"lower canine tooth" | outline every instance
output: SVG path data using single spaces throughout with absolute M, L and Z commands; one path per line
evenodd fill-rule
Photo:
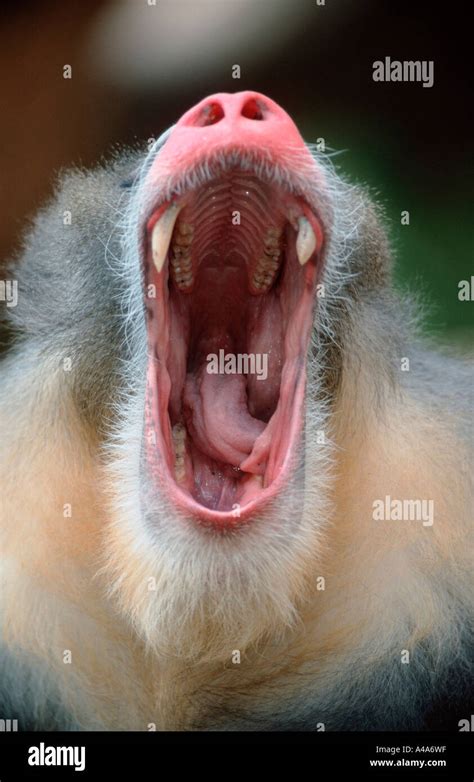
M 305 265 L 306 263 L 313 254 L 317 244 L 315 235 L 312 227 L 306 217 L 300 216 L 298 220 L 298 233 L 296 241 L 296 249 L 297 255 L 300 265 Z
M 174 203 L 172 203 L 161 216 L 155 224 L 152 231 L 151 244 L 153 262 L 158 272 L 162 271 L 167 255 L 170 242 L 176 220 L 182 207 Z

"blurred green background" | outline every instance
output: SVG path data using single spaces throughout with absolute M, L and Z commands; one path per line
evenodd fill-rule
M 353 124 L 351 128 L 351 149 L 335 158 L 338 169 L 353 181 L 369 185 L 376 199 L 384 205 L 390 237 L 396 262 L 395 277 L 400 289 L 416 292 L 423 309 L 422 323 L 425 331 L 441 340 L 457 341 L 469 348 L 474 336 L 474 303 L 458 301 L 458 282 L 463 279 L 469 280 L 474 271 L 473 252 L 472 180 L 467 169 L 460 171 L 449 187 L 425 180 L 417 160 L 410 160 L 410 150 L 401 149 L 394 127 L 385 127 L 383 135 L 377 125 Z M 326 133 L 335 149 L 341 149 L 348 136 L 340 131 L 341 123 L 332 118 L 328 121 Z M 401 211 L 409 210 L 410 225 L 401 225 Z M 313 122 L 309 116 L 306 123 L 310 129 Z
M 470 25 L 460 10 L 419 0 L 404 3 L 393 0 L 83 0 L 79 5 L 57 0 L 2 2 L 0 21 L 3 44 L 0 57 L 3 86 L 3 114 L 0 129 L 0 163 L 2 170 L 0 253 L 5 260 L 18 246 L 23 224 L 50 192 L 55 170 L 73 164 L 91 165 L 115 145 L 158 135 L 199 99 L 213 92 L 254 89 L 269 95 L 291 114 L 308 142 L 323 137 L 330 148 L 343 151 L 333 159 L 341 174 L 366 185 L 384 206 L 397 259 L 397 279 L 402 289 L 416 290 L 425 315 L 425 329 L 437 338 L 472 350 L 474 327 L 474 303 L 458 300 L 458 283 L 474 274 L 472 259 L 472 97 L 469 79 Z M 398 60 L 433 60 L 435 86 L 426 89 L 419 84 L 373 82 L 372 63 L 388 56 Z M 400 225 L 400 212 L 410 212 L 410 226 Z M 63 79 L 64 64 L 72 65 L 72 80 Z M 232 79 L 232 67 L 237 64 L 241 70 L 240 79 Z
M 383 134 L 377 123 L 372 124 L 352 122 L 350 135 L 351 147 L 334 158 L 334 163 L 340 172 L 354 182 L 369 186 L 374 198 L 383 205 L 395 260 L 395 279 L 400 290 L 414 292 L 420 301 L 423 331 L 440 341 L 456 343 L 470 351 L 474 343 L 474 302 L 462 302 L 458 300 L 459 280 L 469 280 L 474 271 L 473 254 L 472 175 L 467 166 L 437 183 L 436 177 L 426 180 L 419 161 L 411 159 L 411 149 L 401 148 L 394 126 L 385 126 Z M 343 150 L 348 134 L 340 131 L 345 122 L 332 117 L 317 127 L 309 115 L 305 120 L 309 139 L 316 132 L 326 138 L 334 149 Z M 401 225 L 401 212 L 409 211 L 410 225 Z

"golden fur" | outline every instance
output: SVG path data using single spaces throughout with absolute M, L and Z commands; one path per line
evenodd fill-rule
M 14 652 L 21 648 L 33 662 L 39 661 L 60 685 L 66 707 L 80 727 L 126 729 L 205 727 L 219 710 L 253 706 L 257 713 L 271 713 L 289 695 L 308 687 L 304 672 L 323 689 L 332 672 L 344 670 L 355 659 L 371 664 L 383 660 L 399 661 L 401 652 L 434 633 L 440 639 L 452 632 L 452 617 L 442 584 L 452 571 L 451 589 L 473 593 L 463 575 L 472 565 L 472 548 L 468 545 L 470 506 L 467 490 L 467 458 L 448 421 L 432 420 L 407 392 L 392 393 L 377 410 L 372 404 L 370 376 L 348 366 L 327 433 L 333 445 L 326 519 L 291 560 L 280 563 L 278 580 L 263 568 L 251 594 L 245 587 L 245 562 L 239 563 L 244 581 L 221 582 L 211 569 L 201 571 L 198 560 L 204 550 L 212 557 L 211 530 L 195 528 L 193 540 L 202 542 L 186 584 L 167 563 L 159 561 L 125 520 L 126 511 L 114 502 L 115 488 L 110 482 L 121 466 L 104 467 L 93 434 L 86 431 L 64 389 L 65 373 L 44 368 L 15 374 L 15 404 L 1 413 L 1 601 L 4 644 Z M 373 522 L 372 500 L 383 496 L 433 498 L 436 511 L 435 525 L 426 528 L 415 522 Z M 220 541 L 232 557 L 233 537 Z M 73 506 L 71 519 L 62 515 L 65 502 Z M 232 663 L 233 650 L 240 650 L 241 664 Z M 71 665 L 62 661 L 65 649 L 72 653 Z M 159 604 L 160 592 L 166 593 L 169 606 Z M 325 590 L 317 587 L 318 576 L 325 576 Z M 193 576 L 197 598 L 193 602 Z M 154 609 L 157 599 L 162 615 Z

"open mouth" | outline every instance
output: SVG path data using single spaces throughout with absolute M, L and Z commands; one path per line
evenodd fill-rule
M 167 496 L 187 514 L 222 522 L 247 518 L 283 488 L 291 472 L 302 431 L 307 356 L 313 318 L 314 296 L 323 239 L 320 223 L 304 199 L 276 182 L 234 165 L 209 175 L 207 181 L 156 207 L 146 223 L 145 281 L 149 354 L 146 424 L 149 462 Z

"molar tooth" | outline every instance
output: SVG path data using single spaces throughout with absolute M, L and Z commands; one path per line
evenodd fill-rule
M 175 279 L 176 283 L 181 290 L 189 288 L 192 286 L 194 280 L 192 272 L 188 270 L 183 269 L 179 274 L 175 274 Z
M 317 244 L 316 237 L 312 227 L 307 218 L 301 215 L 298 219 L 298 233 L 296 241 L 296 250 L 298 259 L 301 266 L 304 266 L 314 252 Z
M 151 245 L 153 261 L 156 268 L 159 274 L 162 270 L 166 259 L 171 238 L 176 220 L 182 207 L 173 202 L 156 222 L 152 230 Z
M 176 227 L 175 242 L 179 247 L 189 247 L 193 240 L 194 236 L 194 227 L 188 223 L 179 222 Z
M 281 235 L 281 230 L 273 226 L 270 226 L 267 231 L 267 238 L 270 239 L 278 239 Z
M 175 239 L 174 243 L 176 247 L 181 248 L 187 248 L 191 245 L 193 238 L 193 234 L 178 234 Z
M 271 237 L 267 236 L 264 241 L 265 248 L 266 247 L 268 247 L 273 249 L 278 247 L 278 239 L 275 237 Z
M 273 227 L 268 228 L 263 242 L 264 246 L 264 252 L 269 255 L 276 252 L 279 254 L 280 253 L 279 246 L 279 242 L 281 235 L 281 231 Z
M 273 283 L 276 277 L 279 264 L 277 260 L 265 255 L 264 255 L 258 259 L 252 279 L 253 287 L 261 291 L 265 291 L 269 289 Z
M 177 285 L 180 290 L 190 288 L 194 280 L 192 269 L 192 261 L 189 247 L 181 247 L 173 243 L 171 262 L 172 274 Z
M 177 245 L 175 241 L 173 244 L 173 252 L 176 257 L 190 257 L 190 248 L 188 247 L 183 247 L 178 244 Z
M 178 275 L 182 271 L 191 271 L 191 262 L 185 260 L 181 258 L 173 258 L 171 262 L 173 272 Z

